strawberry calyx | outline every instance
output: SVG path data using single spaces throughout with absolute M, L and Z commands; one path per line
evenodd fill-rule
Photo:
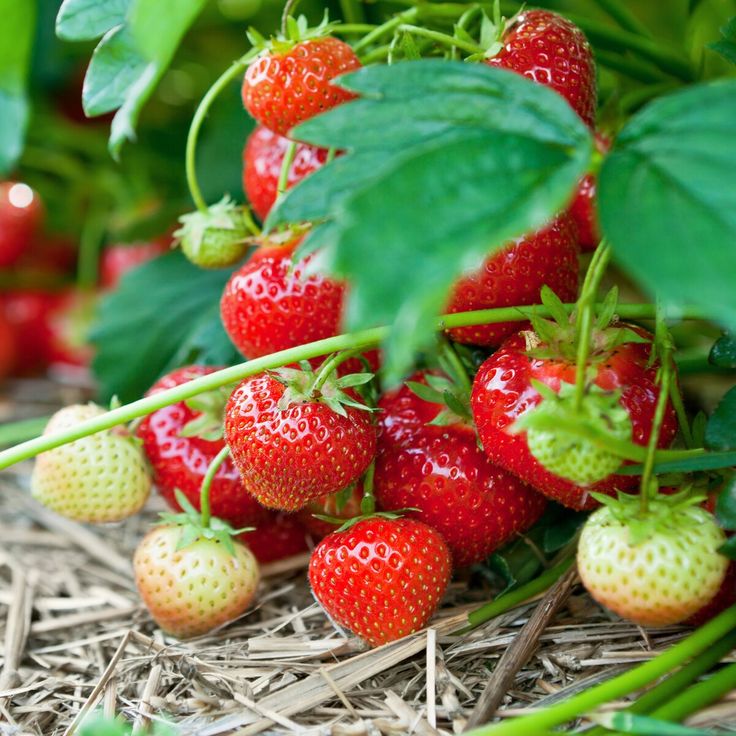
M 619 492 L 616 498 L 594 492 L 590 494 L 608 509 L 614 519 L 629 529 L 629 545 L 637 546 L 657 534 L 681 534 L 685 529 L 714 521 L 712 514 L 700 506 L 706 498 L 705 494 L 693 490 L 689 485 L 673 495 L 658 494 L 650 498 L 646 511 L 642 509 L 638 495 Z
M 164 512 L 160 514 L 161 519 L 168 525 L 181 527 L 181 532 L 176 547 L 177 551 L 191 545 L 200 539 L 205 539 L 218 542 L 232 555 L 236 554 L 233 538 L 245 532 L 253 531 L 255 527 L 248 527 L 236 529 L 220 518 L 211 516 L 207 520 L 204 515 L 196 510 L 184 494 L 178 488 L 174 491 L 176 499 L 182 510 L 180 513 Z
M 340 416 L 347 417 L 346 407 L 367 411 L 374 411 L 374 409 L 357 400 L 354 394 L 347 393 L 346 389 L 357 388 L 370 382 L 374 377 L 374 373 L 353 373 L 339 378 L 335 370 L 338 365 L 354 355 L 356 351 L 347 351 L 327 357 L 316 373 L 307 361 L 300 362 L 300 368 L 286 367 L 279 368 L 271 372 L 274 378 L 286 387 L 278 403 L 278 408 L 285 412 L 290 406 L 314 402 L 323 403 Z
M 276 35 L 267 39 L 255 27 L 250 27 L 246 34 L 254 49 L 262 53 L 270 53 L 285 54 L 301 42 L 319 39 L 329 35 L 338 23 L 329 21 L 328 13 L 326 9 L 322 21 L 316 26 L 310 28 L 306 16 L 300 15 L 295 19 L 291 14 L 285 17 L 282 31 Z
M 542 303 L 552 315 L 551 319 L 540 317 L 533 308 L 527 314 L 533 330 L 523 332 L 526 342 L 526 354 L 530 357 L 542 359 L 555 359 L 564 358 L 572 362 L 576 360 L 580 340 L 580 336 L 577 326 L 577 308 L 569 313 L 561 301 L 552 290 L 544 285 L 540 294 Z M 619 290 L 614 285 L 608 293 L 596 313 L 590 339 L 590 348 L 588 356 L 588 364 L 593 365 L 606 359 L 615 348 L 626 343 L 645 343 L 651 341 L 632 328 L 620 325 L 616 311 Z
M 495 57 L 504 48 L 503 40 L 508 28 L 515 23 L 516 19 L 523 11 L 523 7 L 509 19 L 504 18 L 501 13 L 499 0 L 495 0 L 492 20 L 484 10 L 481 15 L 480 30 L 478 44 L 480 48 L 479 52 L 468 57 L 467 61 L 480 61 Z M 462 40 L 475 41 L 461 26 L 456 24 L 455 33 Z
M 362 521 L 374 518 L 381 518 L 391 520 L 396 520 L 402 518 L 406 513 L 413 512 L 419 512 L 418 508 L 409 507 L 390 511 L 375 511 L 358 515 L 347 520 L 337 517 L 325 515 L 315 514 L 315 518 L 325 522 L 340 525 L 335 531 L 336 533 L 346 531 Z
M 196 417 L 185 424 L 178 433 L 180 437 L 195 437 L 209 441 L 215 441 L 223 439 L 224 433 L 224 414 L 227 401 L 232 390 L 232 385 L 199 394 L 184 401 L 185 405 L 191 410 L 197 413 Z

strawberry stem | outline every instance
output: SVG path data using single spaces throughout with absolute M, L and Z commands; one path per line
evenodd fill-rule
M 225 445 L 219 452 L 211 462 L 203 479 L 200 491 L 200 503 L 201 523 L 204 528 L 209 528 L 211 516 L 210 493 L 211 484 L 218 470 L 230 453 L 229 445 Z
M 256 49 L 253 49 L 239 59 L 232 63 L 230 67 L 223 72 L 204 95 L 195 112 L 191 122 L 186 143 L 185 164 L 187 183 L 193 200 L 198 210 L 202 212 L 207 212 L 207 205 L 202 194 L 196 175 L 196 149 L 200 130 L 212 104 L 223 90 L 233 81 L 243 74 L 249 64 L 258 53 Z M 259 234 L 259 229 L 252 220 L 246 207 L 244 209 L 244 216 L 248 227 L 254 235 Z
M 289 172 L 294 160 L 298 143 L 294 141 L 290 141 L 285 152 L 279 176 L 277 187 L 277 199 L 281 197 L 287 189 Z
M 447 34 L 422 27 L 408 24 L 401 24 L 398 30 L 407 32 L 430 39 L 443 45 L 451 49 L 459 48 L 471 54 L 483 54 L 483 49 L 478 45 Z
M 442 353 L 452 368 L 452 373 L 451 378 L 461 385 L 463 396 L 470 396 L 472 389 L 472 383 L 469 377 L 466 369 L 459 357 L 453 345 L 445 336 L 440 338 Z
M 361 515 L 372 515 L 375 511 L 374 480 L 375 470 L 375 459 L 369 465 L 364 475 L 363 482 L 363 496 L 361 502 Z
M 340 352 L 333 355 L 323 362 L 318 371 L 316 379 L 311 392 L 313 395 L 319 393 L 331 375 L 339 365 L 359 353 L 361 351 L 354 349 Z
M 651 682 L 667 674 L 707 649 L 731 632 L 736 626 L 736 606 L 732 606 L 689 636 L 643 664 L 551 707 L 537 711 L 529 715 L 511 719 L 498 724 L 489 724 L 468 732 L 466 736 L 524 736 L 564 724 L 610 701 L 619 699 L 646 686 Z
M 369 46 L 375 41 L 386 35 L 393 33 L 396 29 L 404 23 L 416 19 L 419 15 L 419 9 L 415 7 L 410 8 L 410 9 L 398 14 L 391 19 L 376 27 L 361 39 L 354 44 L 353 48 L 356 53 Z
M 37 437 L 0 452 L 0 470 L 16 463 L 80 438 L 124 424 L 162 408 L 198 395 L 239 381 L 262 372 L 339 351 L 353 349 L 363 351 L 377 346 L 389 335 L 390 327 L 383 326 L 337 336 L 305 344 L 223 369 L 119 407 L 63 431 Z M 525 307 L 514 306 L 501 308 L 447 314 L 438 318 L 436 325 L 438 331 L 458 327 L 528 320 Z M 655 315 L 654 304 L 630 304 L 618 306 L 617 312 L 623 319 L 652 319 Z M 708 319 L 700 309 L 686 306 L 680 313 L 681 319 Z M 551 313 L 544 307 L 535 307 L 540 317 L 550 317 Z M 563 305 L 568 312 L 573 312 L 575 304 Z M 677 459 L 685 452 L 689 457 L 698 451 L 678 452 Z

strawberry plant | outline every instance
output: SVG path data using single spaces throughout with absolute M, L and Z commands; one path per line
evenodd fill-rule
M 0 469 L 34 457 L 33 496 L 58 513 L 87 523 L 116 521 L 141 510 L 153 482 L 173 511 L 140 542 L 133 561 L 137 588 L 156 625 L 173 638 L 198 637 L 247 614 L 259 586 L 259 565 L 309 552 L 308 582 L 329 623 L 375 647 L 414 634 L 430 624 L 448 589 L 500 582 L 499 598 L 467 615 L 469 629 L 545 591 L 575 565 L 592 601 L 639 626 L 704 625 L 655 659 L 545 710 L 473 730 L 474 735 L 542 733 L 585 715 L 600 728 L 658 733 L 736 683 L 733 667 L 686 689 L 726 653 L 736 617 L 733 561 L 736 555 L 736 389 L 705 396 L 710 374 L 736 371 L 736 249 L 734 20 L 701 43 L 698 2 L 681 11 L 691 47 L 666 41 L 649 26 L 664 13 L 649 10 L 646 23 L 622 4 L 570 2 L 570 12 L 504 2 L 367 4 L 346 0 L 331 21 L 319 4 L 287 2 L 279 26 L 258 14 L 236 34 L 205 1 L 176 2 L 63 0 L 56 16 L 56 34 L 67 42 L 96 42 L 80 93 L 86 116 L 111 116 L 107 158 L 102 125 L 76 133 L 68 110 L 29 127 L 29 77 L 43 60 L 32 46 L 36 3 L 15 4 L 0 34 L 0 276 L 23 272 L 0 302 L 0 374 L 28 374 L 52 366 L 94 374 L 99 401 L 113 400 L 109 412 L 95 405 L 62 408 L 40 436 L 27 438 L 28 424 L 4 430 Z M 46 232 L 62 231 L 80 242 L 70 265 L 26 269 Z M 595 710 L 667 675 L 628 711 L 612 717 Z M 214 39 L 206 80 L 191 70 L 209 33 Z

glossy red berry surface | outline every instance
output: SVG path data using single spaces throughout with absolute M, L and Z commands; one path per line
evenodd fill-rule
M 336 38 L 326 37 L 318 39 L 301 41 L 285 52 L 265 51 L 247 68 L 242 87 L 242 97 L 245 108 L 254 119 L 280 135 L 287 135 L 291 129 L 301 122 L 354 98 L 353 94 L 331 83 L 331 79 L 361 67 L 361 63 L 350 45 Z
M 636 488 L 638 476 L 611 475 L 588 488 L 580 487 L 547 471 L 532 455 L 527 444 L 525 431 L 515 434 L 510 431 L 515 421 L 540 403 L 541 397 L 531 383 L 534 379 L 558 392 L 562 381 L 575 384 L 575 360 L 563 358 L 538 358 L 527 356 L 524 335 L 516 334 L 508 339 L 480 368 L 474 381 L 471 402 L 478 433 L 485 452 L 492 461 L 511 472 L 550 498 L 574 509 L 589 509 L 598 505 L 589 492 L 611 492 Z M 655 407 L 659 393 L 655 380 L 659 365 L 657 361 L 648 366 L 652 344 L 628 342 L 596 357 L 593 365 L 595 385 L 607 391 L 621 390 L 620 404 L 627 411 L 633 428 L 632 441 L 645 446 L 651 433 Z M 668 403 L 658 442 L 659 447 L 669 447 L 678 429 L 673 406 Z M 639 328 L 633 328 L 643 335 L 652 336 Z
M 332 619 L 375 646 L 395 640 L 424 627 L 438 606 L 449 582 L 451 567 L 449 550 L 441 536 L 428 526 L 412 519 L 389 520 L 381 518 L 371 518 L 357 523 L 348 530 L 329 535 L 314 549 L 309 568 L 309 579 L 315 596 Z
M 446 309 L 448 313 L 540 303 L 540 289 L 546 284 L 564 301 L 574 301 L 577 295 L 579 270 L 577 236 L 573 222 L 567 215 L 562 215 L 536 233 L 517 239 L 511 244 L 487 258 L 479 269 L 462 277 L 454 286 Z M 521 328 L 518 321 L 451 329 L 450 336 L 457 342 L 495 347 L 506 337 Z
M 278 183 L 284 158 L 290 142 L 287 138 L 277 134 L 262 125 L 258 125 L 248 138 L 243 154 L 243 189 L 254 212 L 261 220 L 265 220 L 276 199 L 278 191 Z M 295 152 L 293 162 L 289 168 L 287 178 L 287 190 L 326 163 L 328 150 L 302 143 L 298 143 Z
M 275 562 L 306 552 L 309 548 L 307 541 L 307 530 L 294 515 L 269 512 L 267 517 L 259 522 L 256 528 L 239 536 L 239 540 L 249 548 L 260 565 Z
M 172 508 L 179 509 L 174 490 L 180 489 L 195 508 L 199 508 L 199 498 L 202 481 L 209 465 L 224 446 L 224 439 L 214 440 L 182 436 L 181 432 L 187 424 L 199 415 L 182 401 L 155 411 L 144 419 L 136 430 L 154 472 L 154 481 L 159 491 Z M 227 521 L 236 528 L 256 524 L 269 517 L 268 512 L 243 488 L 238 471 L 231 459 L 227 457 L 215 475 L 210 490 L 211 514 Z M 189 366 L 175 370 L 162 378 L 149 390 L 148 395 L 180 385 L 200 376 L 214 372 L 217 367 Z
M 12 181 L 0 182 L 0 268 L 5 268 L 15 264 L 31 245 L 33 237 L 41 222 L 43 215 L 43 208 L 38 194 L 26 184 Z
M 487 64 L 512 70 L 528 77 L 536 82 L 552 88 L 564 97 L 588 126 L 594 126 L 597 97 L 596 92 L 595 65 L 591 47 L 582 31 L 569 20 L 549 10 L 528 10 L 520 13 L 505 31 L 502 41 L 503 47 L 497 55 L 487 60 Z

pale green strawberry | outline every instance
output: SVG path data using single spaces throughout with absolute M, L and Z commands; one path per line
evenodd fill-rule
M 146 502 L 151 488 L 151 479 L 143 453 L 137 441 L 122 426 L 85 437 L 41 454 L 37 457 L 31 479 L 31 494 L 45 506 L 64 516 L 78 521 L 100 523 L 118 521 L 137 513 Z M 84 421 L 105 413 L 105 409 L 93 404 L 68 406 L 54 413 L 43 433 L 50 434 L 68 429 Z
M 682 494 L 670 497 L 658 496 L 650 502 L 648 512 L 643 517 L 639 510 L 640 498 L 623 494 L 616 500 L 595 494 L 605 505 L 592 514 L 583 526 L 578 548 L 578 569 L 584 585 L 594 599 L 619 615 L 635 623 L 646 626 L 659 626 L 679 623 L 687 619 L 716 595 L 726 574 L 728 559 L 717 552 L 726 539 L 711 513 L 695 505 L 703 498 L 686 499 Z
M 133 562 L 137 588 L 152 617 L 163 630 L 179 638 L 187 638 L 203 634 L 218 626 L 236 618 L 246 611 L 254 596 L 259 582 L 259 568 L 254 556 L 244 545 L 234 540 L 224 543 L 222 538 L 208 538 L 202 535 L 189 540 L 187 527 L 173 524 L 153 528 L 136 549 Z

